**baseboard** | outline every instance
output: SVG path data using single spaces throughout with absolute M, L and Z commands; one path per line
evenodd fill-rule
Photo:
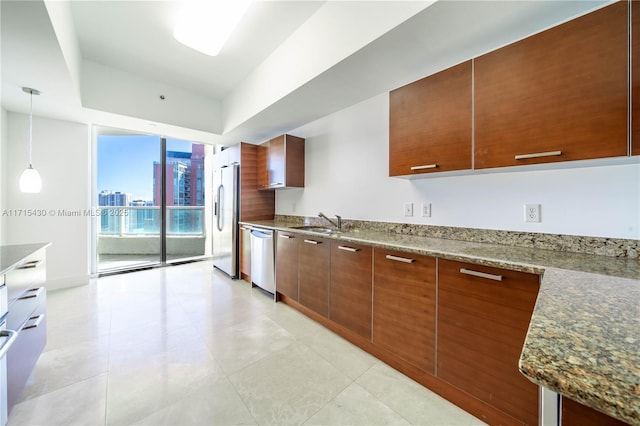
M 52 279 L 47 279 L 45 285 L 46 291 L 51 291 L 74 287 L 85 285 L 89 284 L 91 277 L 89 273 L 85 275 L 67 277 Z

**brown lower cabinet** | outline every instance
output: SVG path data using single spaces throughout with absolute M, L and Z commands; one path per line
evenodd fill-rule
M 562 397 L 561 401 L 561 422 L 562 426 L 622 426 L 628 424 L 613 418 L 605 414 L 565 397 Z
M 434 375 L 435 363 L 436 284 L 436 258 L 382 249 L 374 249 L 373 342 L 374 343 L 424 371 Z
M 331 241 L 331 248 L 330 310 L 330 319 L 342 326 L 369 340 L 371 339 L 372 309 L 372 247 L 337 241 Z
M 523 376 L 518 370 L 518 362 L 539 289 L 539 275 L 529 274 L 447 260 L 438 259 L 438 316 L 437 365 L 436 376 L 506 413 L 525 424 L 534 425 L 538 423 L 538 387 Z
M 299 303 L 325 317 L 329 317 L 329 300 L 331 241 L 324 238 L 318 238 L 306 237 L 301 239 L 299 246 Z
M 297 302 L 299 298 L 298 279 L 298 270 L 299 266 L 298 257 L 298 247 L 301 236 L 299 234 L 277 231 L 276 248 L 276 292 L 291 298 Z
M 518 362 L 539 288 L 539 276 L 379 248 L 325 238 L 317 238 L 293 233 L 298 239 L 298 257 L 291 257 L 281 249 L 277 253 L 277 262 L 282 261 L 285 256 L 298 261 L 298 292 L 295 297 L 282 293 L 281 274 L 277 276 L 277 287 L 282 300 L 398 370 L 489 424 L 538 424 L 538 388 L 518 371 Z M 304 242 L 305 238 L 318 244 Z

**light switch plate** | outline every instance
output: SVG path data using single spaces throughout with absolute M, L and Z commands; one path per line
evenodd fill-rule
M 423 202 L 422 205 L 422 217 L 431 217 L 431 203 L 425 202 Z
M 404 216 L 411 217 L 409 216 L 413 216 L 413 203 L 409 202 L 408 202 L 404 204 Z

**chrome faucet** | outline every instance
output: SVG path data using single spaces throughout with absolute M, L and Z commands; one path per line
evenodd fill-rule
M 342 220 L 341 216 L 336 215 L 337 221 L 335 221 L 331 219 L 326 216 L 321 212 L 317 215 L 322 218 L 323 218 L 336 227 L 338 231 L 341 231 L 342 224 Z

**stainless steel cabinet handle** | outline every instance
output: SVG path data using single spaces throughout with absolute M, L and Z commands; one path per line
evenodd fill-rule
M 43 287 L 39 287 L 39 288 L 27 290 L 25 293 L 25 295 L 17 299 L 18 300 L 22 300 L 39 297 L 42 292 L 44 289 Z
M 338 246 L 338 249 L 351 252 L 356 252 L 360 250 L 360 249 L 350 247 L 346 246 Z
M 547 152 L 535 153 L 525 154 L 515 155 L 515 160 L 520 160 L 525 159 L 536 158 L 554 156 L 558 156 L 562 155 L 562 151 L 549 151 L 551 152 Z
M 0 359 L 2 359 L 6 354 L 18 336 L 18 332 L 11 330 L 2 330 L 4 331 L 0 331 L 0 337 L 8 337 L 8 338 L 0 348 Z
M 410 169 L 413 171 L 417 170 L 430 169 L 437 168 L 437 164 L 428 164 L 430 165 L 426 165 L 412 166 Z
M 411 263 L 415 262 L 415 259 L 410 258 L 406 258 L 390 255 L 386 255 L 386 259 L 396 261 L 407 263 Z
M 30 329 L 37 328 L 42 320 L 46 314 L 42 314 L 35 317 L 31 317 L 23 327 L 22 330 L 26 330 Z
M 279 237 L 281 238 L 288 239 L 295 238 L 292 236 L 288 235 L 284 235 L 280 234 Z
M 313 244 L 316 245 L 321 244 L 321 242 L 313 240 L 309 240 L 305 239 L 304 242 L 309 244 Z
M 17 269 L 19 270 L 36 268 L 41 264 L 43 263 L 43 260 L 36 260 L 28 262 L 16 268 Z
M 270 183 L 270 186 L 277 186 L 282 185 L 284 184 L 280 182 L 276 182 L 274 183 Z
M 504 280 L 502 275 L 497 275 L 471 270 L 465 268 L 461 268 L 460 271 L 462 273 L 468 275 L 484 278 L 496 281 L 500 281 Z

